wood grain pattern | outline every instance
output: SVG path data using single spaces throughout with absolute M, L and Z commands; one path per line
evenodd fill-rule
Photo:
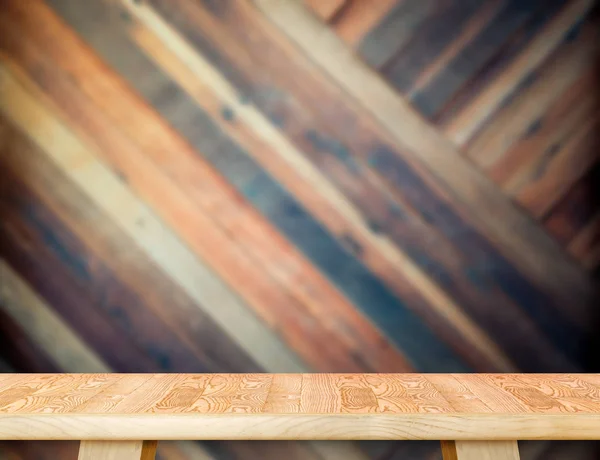
M 600 425 L 600 387 L 587 382 L 588 377 L 562 374 L 481 374 L 459 375 L 379 374 L 313 374 L 293 375 L 247 374 L 158 374 L 144 377 L 134 374 L 29 375 L 24 378 L 14 375 L 0 376 L 0 439 L 77 439 L 132 440 L 137 438 L 174 439 L 432 439 L 481 440 L 538 439 L 595 439 Z M 288 396 L 299 401 L 290 412 L 290 404 L 272 404 L 273 400 Z M 300 381 L 300 388 L 287 393 L 281 386 L 282 381 L 291 382 Z M 273 388 L 274 378 L 280 379 Z
M 119 93 L 120 81 L 101 69 L 101 63 L 80 51 L 79 67 L 69 69 L 73 77 L 89 81 L 85 86 L 65 88 L 65 80 L 55 86 L 47 80 L 53 89 L 53 98 L 72 90 L 73 103 L 65 107 L 72 122 L 84 121 L 80 113 L 87 113 L 86 118 L 95 122 L 78 127 L 96 141 L 100 141 L 104 159 L 129 177 L 129 184 L 163 212 L 162 217 L 179 228 L 188 244 L 203 258 L 207 258 L 228 282 L 247 292 L 252 303 L 268 323 L 294 317 L 296 328 L 279 328 L 298 350 L 304 350 L 305 358 L 316 359 L 322 358 L 321 369 L 327 369 L 326 359 L 337 361 L 342 370 L 359 370 L 350 356 L 363 354 L 368 349 L 356 347 L 351 343 L 354 335 L 345 334 L 325 347 L 320 347 L 321 353 L 309 351 L 311 346 L 318 346 L 317 341 L 307 342 L 301 338 L 308 333 L 302 317 L 318 314 L 320 305 L 328 305 L 330 314 L 326 319 L 314 322 L 312 334 L 316 337 L 315 327 L 324 327 L 323 341 L 336 331 L 332 326 L 335 317 L 348 323 L 346 328 L 367 339 L 363 344 L 373 343 L 372 359 L 364 358 L 365 363 L 380 360 L 390 366 L 405 366 L 403 357 L 391 347 L 382 347 L 381 335 L 333 288 L 317 273 L 310 271 L 306 260 L 246 203 L 236 199 L 234 191 L 202 161 L 186 143 L 171 132 L 169 127 L 135 97 Z M 85 78 L 86 69 L 108 80 L 97 80 L 97 86 Z M 15 8 L 24 21 L 36 21 L 30 9 L 27 15 Z M 270 310 L 278 305 L 287 305 L 283 315 L 275 314 Z M 135 123 L 131 123 L 125 111 L 136 109 Z M 46 21 L 45 31 L 54 25 L 59 31 L 61 26 L 58 22 Z M 53 58 L 58 60 L 66 50 L 55 49 Z M 270 264 L 276 260 L 287 266 L 287 271 Z M 62 43 L 76 49 L 80 46 L 76 40 Z M 48 13 L 40 8 L 37 12 L 40 21 Z M 127 157 L 116 154 L 124 148 L 131 153 Z M 112 119 L 122 123 L 118 129 L 110 123 Z M 257 271 L 251 268 L 259 263 L 265 270 Z M 352 353 L 342 351 L 348 347 L 355 348 Z M 205 236 L 201 239 L 194 237 L 201 231 Z M 215 247 L 224 248 L 220 253 L 211 250 Z M 32 34 L 32 39 L 48 41 Z M 147 126 L 155 126 L 149 136 Z M 93 110 L 95 105 L 102 107 L 100 111 Z M 180 227 L 184 215 L 186 226 Z M 102 130 L 103 137 L 95 137 Z M 117 103 L 123 108 L 116 111 Z
M 313 20 L 297 5 L 291 2 L 284 5 L 270 0 L 256 0 L 259 7 L 299 45 L 342 87 L 351 92 L 368 112 L 392 133 L 397 142 L 413 151 L 421 161 L 447 181 L 447 185 L 467 203 L 480 210 L 480 214 L 490 211 L 494 216 L 503 215 L 502 220 L 489 215 L 488 223 L 494 222 L 493 229 L 481 221 L 480 230 L 488 233 L 493 241 L 501 241 L 510 258 L 523 270 L 550 289 L 559 297 L 564 296 L 567 291 L 572 295 L 574 286 L 579 286 L 589 293 L 588 282 L 577 269 L 561 262 L 538 263 L 537 254 L 564 260 L 564 254 L 549 237 L 532 224 L 528 216 L 520 213 L 481 175 L 477 174 L 470 166 L 457 160 L 458 151 L 451 147 L 447 139 L 417 116 L 409 105 L 397 95 L 369 69 L 355 58 L 335 35 Z M 560 268 L 562 274 L 539 271 L 542 266 Z M 568 279 L 568 286 L 561 295 L 556 288 Z M 519 254 L 533 254 L 537 255 L 522 261 Z M 549 275 L 556 278 L 550 283 L 542 281 Z M 515 234 L 514 228 L 524 229 L 522 233 Z M 315 43 L 310 37 L 318 37 L 319 43 Z M 403 124 L 395 123 L 402 118 Z M 445 174 L 452 169 L 453 174 Z
M 477 348 L 467 347 L 474 352 L 485 353 L 487 362 L 497 363 L 500 369 L 508 370 L 511 366 L 475 325 L 460 310 L 451 298 L 429 281 L 428 276 L 401 251 L 372 233 L 362 220 L 357 210 L 327 180 L 282 133 L 276 130 L 258 110 L 237 100 L 236 91 L 214 67 L 150 8 L 135 6 L 127 2 L 128 10 L 141 22 L 133 28 L 134 39 L 166 70 L 181 84 L 203 109 L 215 114 L 216 120 L 222 120 L 221 127 L 245 145 L 247 150 L 262 166 L 282 183 L 340 239 L 351 241 L 360 247 L 360 258 L 382 279 L 386 280 L 401 297 L 413 297 L 411 304 L 416 308 L 423 302 L 418 298 L 421 294 L 437 312 L 461 332 L 461 336 L 477 344 Z M 236 123 L 231 123 L 218 116 L 224 103 L 235 113 Z M 409 286 L 420 286 L 419 293 L 410 294 Z M 398 283 L 405 276 L 408 282 Z M 162 43 L 170 43 L 169 48 Z
M 453 118 L 451 125 L 447 126 L 445 130 L 446 134 L 458 144 L 463 145 L 509 95 L 526 76 L 546 59 L 562 40 L 564 36 L 573 26 L 593 6 L 593 1 L 582 0 L 572 2 L 553 19 L 536 37 L 534 41 L 510 65 L 505 68 L 504 73 L 496 78 L 493 83 L 488 86 L 469 107 Z
M 173 372 L 171 397 L 147 406 L 141 398 L 133 402 L 162 417 L 189 406 L 223 411 L 223 416 L 258 416 L 260 407 L 300 417 L 306 399 L 300 374 L 282 374 L 263 379 L 259 372 L 597 372 L 597 285 L 600 261 L 597 138 L 600 9 L 592 0 L 288 0 L 3 0 L 0 17 L 0 369 L 12 372 Z M 577 377 L 556 394 L 541 380 L 526 390 L 490 378 L 463 381 L 432 373 L 399 386 L 371 375 L 351 374 L 333 385 L 315 378 L 314 388 L 325 387 L 337 397 L 317 404 L 340 409 L 344 418 L 376 415 L 396 406 L 426 417 L 475 408 L 487 417 L 504 405 L 518 413 L 524 400 L 534 400 L 559 418 L 589 408 L 582 391 L 594 396 L 594 378 Z M 439 443 L 221 442 L 164 445 L 158 455 L 163 460 L 259 460 L 359 460 L 440 459 Z M 107 408 L 124 404 L 122 393 L 152 387 L 151 377 L 139 375 L 133 382 L 118 381 L 101 397 L 88 388 L 84 401 L 46 399 L 58 407 Z M 73 444 L 15 444 L 4 450 L 16 460 L 47 460 L 75 457 Z M 523 444 L 525 460 L 595 459 L 591 448 L 552 444 Z M 199 380 L 188 385 L 174 376 L 181 372 L 244 372 L 249 378 Z M 487 388 L 494 398 L 483 403 L 474 394 Z M 232 400 L 228 395 L 242 388 L 245 396 Z

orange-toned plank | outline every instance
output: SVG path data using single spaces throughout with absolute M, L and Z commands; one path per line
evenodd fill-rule
M 463 340 L 477 347 L 457 345 L 463 354 L 481 353 L 486 356 L 487 364 L 479 361 L 477 366 L 492 364 L 506 369 L 512 367 L 496 346 L 485 335 L 462 311 L 459 305 L 433 282 L 410 258 L 389 242 L 373 234 L 366 226 L 359 213 L 348 201 L 303 155 L 300 151 L 257 110 L 251 105 L 240 103 L 235 90 L 215 68 L 198 53 L 150 8 L 133 6 L 129 10 L 141 22 L 131 29 L 133 37 L 173 78 L 181 84 L 201 107 L 214 117 L 223 129 L 241 143 L 252 156 L 282 183 L 335 234 L 342 240 L 351 241 L 358 246 L 357 255 L 403 299 L 411 298 L 410 306 L 416 309 L 423 309 L 422 316 L 429 319 L 428 306 L 423 304 L 422 296 L 436 312 L 440 319 L 430 320 L 437 331 L 451 344 L 457 344 Z M 236 121 L 230 122 L 221 116 L 223 104 L 230 108 Z M 453 326 L 458 334 L 447 329 L 447 321 Z
M 294 316 L 294 327 L 281 328 L 284 334 L 306 359 L 321 361 L 321 365 L 331 359 L 344 368 L 356 368 L 356 362 L 348 357 L 366 352 L 365 344 L 370 343 L 376 348 L 364 362 L 389 366 L 406 366 L 406 362 L 395 349 L 381 347 L 382 336 L 364 320 L 324 279 L 314 272 L 303 258 L 271 228 L 263 223 L 256 213 L 238 199 L 229 186 L 199 159 L 190 147 L 186 144 L 90 55 L 77 39 L 56 41 L 43 34 L 50 33 L 53 37 L 70 34 L 42 4 L 24 10 L 16 3 L 7 8 L 25 31 L 31 29 L 30 44 L 20 43 L 20 49 L 13 48 L 14 58 L 23 61 L 27 58 L 43 63 L 45 59 L 49 69 L 54 68 L 56 72 L 43 75 L 48 88 L 59 103 L 65 97 L 69 97 L 70 104 L 64 107 L 73 123 L 99 146 L 104 157 L 129 177 L 132 185 L 169 217 L 199 253 L 210 261 L 225 278 L 243 292 L 248 291 L 247 296 L 270 323 Z M 322 322 L 314 323 L 327 327 L 327 346 L 319 346 L 316 340 L 307 343 L 301 330 L 307 326 L 300 318 L 305 315 L 321 314 L 323 304 L 332 309 Z M 329 337 L 340 321 L 355 323 L 351 328 L 364 338 L 359 348 L 355 342 L 356 336 L 345 334 L 340 342 L 332 342 Z M 60 65 L 80 84 L 76 88 L 61 74 Z M 267 309 L 285 305 L 285 310 L 274 316 Z M 253 263 L 265 264 L 267 272 L 252 270 Z M 286 259 L 289 266 L 285 272 L 272 263 L 282 264 Z M 45 49 L 44 58 L 36 52 L 36 46 Z M 202 242 L 195 237 L 201 227 L 203 236 Z M 42 34 L 33 33 L 42 29 L 35 24 L 45 23 Z M 113 126 L 113 122 L 121 123 L 122 133 Z M 81 112 L 88 114 L 86 123 L 82 123 Z M 356 348 L 350 353 L 341 350 L 348 346 Z M 130 118 L 128 110 L 135 110 L 136 116 Z M 87 78 L 91 74 L 98 75 L 93 81 Z M 207 215 L 196 212 L 199 206 Z M 230 238 L 235 238 L 236 244 L 232 246 Z M 233 281 L 241 275 L 244 281 Z M 126 150 L 128 155 L 117 153 Z M 66 52 L 71 56 L 64 60 Z M 333 316 L 336 310 L 341 316 Z
M 375 2 L 368 0 L 350 0 L 342 13 L 332 23 L 333 28 L 340 37 L 351 45 L 356 46 L 372 28 L 376 26 L 391 9 L 396 4 L 398 0 L 379 0 Z
M 480 268 L 465 266 L 461 270 L 448 268 L 464 263 L 461 251 L 466 252 L 465 259 L 485 257 L 490 266 L 503 265 L 499 271 L 513 271 L 482 238 L 469 238 L 468 244 L 455 247 L 443 238 L 434 238 L 439 229 L 413 218 L 415 214 L 431 212 L 430 217 L 442 228 L 455 235 L 472 234 L 473 230 L 464 220 L 468 211 L 454 212 L 447 201 L 449 196 L 441 186 L 420 167 L 406 158 L 404 150 L 390 148 L 387 144 L 388 138 L 359 113 L 346 106 L 347 98 L 338 98 L 342 91 L 333 86 L 318 72 L 298 57 L 296 50 L 288 41 L 277 47 L 269 38 L 277 35 L 251 7 L 241 3 L 215 21 L 201 5 L 192 2 L 178 1 L 179 10 L 187 14 L 172 15 L 172 4 L 154 0 L 152 4 L 163 16 L 176 23 L 182 32 L 208 55 L 212 55 L 212 47 L 205 45 L 208 40 L 224 54 L 217 62 L 228 75 L 238 75 L 235 79 L 243 91 L 249 92 L 261 108 L 272 116 L 283 115 L 286 133 L 316 162 L 358 203 L 365 217 L 371 221 L 374 233 L 392 238 L 424 266 L 437 265 L 438 259 L 444 257 L 447 264 L 438 279 L 445 281 L 444 288 L 452 291 L 477 319 L 496 332 L 495 338 L 512 349 L 515 357 L 541 366 L 538 357 L 551 355 L 535 352 L 535 358 L 529 360 L 523 354 L 519 339 L 508 338 L 505 331 L 532 338 L 526 330 L 539 337 L 529 319 L 501 292 L 478 291 L 469 274 L 472 267 L 476 276 Z M 259 41 L 273 50 L 267 53 L 254 47 L 244 50 L 244 40 L 234 40 L 242 26 L 263 38 Z M 261 85 L 274 85 L 288 96 L 276 98 L 277 102 L 262 104 Z M 324 99 L 331 100 L 331 107 L 340 107 L 345 117 L 326 116 L 331 112 L 322 110 Z M 363 166 L 363 162 L 378 166 L 377 173 L 387 175 L 385 183 L 371 171 Z M 527 305 L 547 308 L 548 300 L 534 302 L 529 299 Z M 399 193 L 411 202 L 412 209 L 405 212 L 406 205 L 398 200 Z M 267 66 L 272 72 L 252 72 L 257 63 Z M 272 64 L 286 61 L 295 66 L 293 70 Z M 497 308 L 479 309 L 491 301 L 501 303 Z M 289 79 L 289 74 L 302 73 L 306 78 Z M 496 320 L 508 327 L 495 329 Z M 509 315 L 515 315 L 520 320 L 508 320 Z M 380 327 L 386 327 L 385 320 L 379 320 Z M 451 223 L 440 217 L 440 213 L 447 216 Z M 499 316 L 490 318 L 490 310 Z M 547 318 L 544 312 L 537 317 Z M 293 84 L 301 80 L 306 84 Z M 474 299 L 482 295 L 480 302 Z M 307 91 L 313 87 L 320 90 Z M 396 200 L 387 200 L 392 195 Z M 512 328 L 517 323 L 520 329 Z M 565 342 L 560 340 L 561 348 Z
M 600 124 L 600 115 L 589 114 L 591 119 L 582 118 L 580 127 L 571 133 L 565 133 L 561 128 L 546 139 L 551 142 L 536 161 L 527 168 L 522 169 L 514 179 L 505 185 L 505 189 L 514 194 L 518 202 L 538 217 L 548 212 L 588 170 L 600 158 L 599 151 L 600 144 L 597 134 Z M 569 123 L 565 121 L 563 125 L 568 128 Z
M 339 12 L 342 7 L 346 4 L 347 0 L 304 0 L 308 7 L 312 9 L 320 18 L 326 21 L 329 21 Z
M 0 161 L 11 176 L 11 184 L 18 189 L 20 203 L 29 203 L 31 215 L 35 215 L 50 229 L 64 228 L 60 223 L 65 222 L 69 230 L 55 233 L 57 241 L 63 236 L 63 241 L 73 241 L 76 245 L 63 245 L 63 251 L 75 254 L 95 269 L 87 278 L 89 289 L 94 279 L 99 283 L 96 288 L 105 294 L 129 296 L 122 304 L 130 306 L 138 302 L 149 311 L 142 310 L 143 317 L 136 321 L 136 327 L 144 328 L 145 320 L 155 314 L 165 323 L 160 327 L 147 327 L 158 332 L 152 333 L 153 345 L 158 346 L 168 330 L 172 330 L 180 342 L 194 351 L 195 358 L 207 365 L 209 370 L 240 370 L 254 371 L 259 369 L 240 348 L 235 347 L 211 319 L 203 314 L 202 310 L 174 286 L 170 284 L 148 259 L 138 250 L 136 243 L 121 232 L 91 203 L 76 188 L 45 155 L 28 142 L 13 128 L 7 127 L 5 133 L 5 149 L 0 157 Z M 173 356 L 169 359 L 176 370 L 182 370 L 196 361 L 188 355 L 183 363 Z M 45 212 L 44 204 L 52 209 L 52 213 Z M 168 354 L 167 349 L 163 347 L 162 352 Z

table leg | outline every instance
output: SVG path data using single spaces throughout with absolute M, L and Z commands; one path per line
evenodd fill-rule
M 157 441 L 81 441 L 78 460 L 154 460 L 157 446 Z
M 442 441 L 442 451 L 444 460 L 519 460 L 518 441 Z

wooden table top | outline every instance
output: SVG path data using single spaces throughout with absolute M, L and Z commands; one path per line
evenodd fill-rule
M 0 376 L 0 439 L 600 439 L 600 375 L 464 374 L 63 374 L 8 374 Z

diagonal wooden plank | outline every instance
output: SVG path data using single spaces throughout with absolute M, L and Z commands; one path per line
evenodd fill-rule
M 4 306 L 0 304 L 0 350 L 2 350 L 1 357 L 12 365 L 16 367 L 23 372 L 59 372 L 60 369 L 49 354 L 27 335 L 26 331 L 8 314 L 4 310 Z
M 397 348 L 382 345 L 387 339 L 322 276 L 311 267 L 307 260 L 254 210 L 182 139 L 135 95 L 77 40 L 49 41 L 31 31 L 31 58 L 34 46 L 48 47 L 48 57 L 36 52 L 38 63 L 46 62 L 45 84 L 55 100 L 65 97 L 70 98 L 70 104 L 62 106 L 70 120 L 87 138 L 100 147 L 98 153 L 115 168 L 124 172 L 129 178 L 129 183 L 161 212 L 162 216 L 175 226 L 187 242 L 239 291 L 245 293 L 259 313 L 270 323 L 292 321 L 295 327 L 278 329 L 307 360 L 320 361 L 320 366 L 331 366 L 331 362 L 337 362 L 341 369 L 360 369 L 364 366 L 386 366 L 390 369 L 402 369 L 409 365 Z M 16 13 L 29 27 L 49 14 L 42 9 L 28 11 L 26 15 L 15 6 Z M 51 28 L 70 34 L 59 21 L 44 19 L 45 29 Z M 65 45 L 78 57 L 78 66 L 73 66 L 65 59 Z M 307 334 L 310 327 L 314 341 L 304 341 L 302 330 Z M 26 55 L 14 50 L 14 57 L 24 62 Z M 82 85 L 72 85 L 64 72 L 79 81 Z M 308 322 L 305 317 L 319 317 L 320 321 Z M 90 72 L 99 77 L 93 80 L 86 77 Z M 263 266 L 265 270 L 255 271 L 256 264 Z M 135 118 L 126 114 L 135 109 Z M 339 340 L 331 341 L 331 334 L 335 334 Z M 320 346 L 317 337 L 328 345 Z M 86 114 L 86 124 L 82 120 L 82 113 Z M 124 149 L 128 155 L 117 154 Z M 322 308 L 327 305 L 327 316 Z M 308 352 L 313 347 L 320 351 Z M 201 231 L 203 239 L 196 238 Z
M 247 3 L 231 3 L 216 16 L 197 3 L 179 0 L 174 10 L 172 2 L 152 0 L 153 7 L 182 33 L 236 85 L 248 103 L 255 104 L 310 157 L 360 208 L 370 231 L 380 237 L 388 236 L 426 270 L 479 322 L 527 369 L 560 369 L 553 353 L 521 348 L 523 340 L 542 346 L 545 341 L 535 330 L 530 317 L 551 337 L 556 347 L 567 352 L 576 359 L 579 333 L 567 330 L 561 313 L 547 311 L 556 301 L 534 287 L 484 238 L 465 219 L 467 210 L 449 197 L 422 168 L 405 159 L 401 150 L 390 147 L 388 134 L 348 102 L 348 98 L 298 52 L 293 45 L 280 37 L 280 32 Z M 372 302 L 362 296 L 362 309 L 375 319 L 380 327 L 395 332 L 398 309 L 377 308 L 391 303 L 391 299 Z M 338 283 L 339 288 L 348 290 L 363 283 Z M 242 37 L 248 34 L 255 36 L 256 40 L 248 44 Z M 311 259 L 318 261 L 324 255 L 321 249 Z M 234 113 L 230 110 L 231 123 L 237 124 Z M 540 361 L 540 356 L 549 358 L 545 364 Z M 255 72 L 258 62 L 263 71 Z M 287 63 L 283 72 L 279 62 Z M 326 264 L 324 270 L 335 266 Z M 330 276 L 340 272 L 338 267 Z M 582 313 L 588 313 L 582 304 Z
M 30 338 L 34 341 L 59 365 L 62 370 L 70 372 L 110 372 L 108 366 L 63 321 L 4 260 L 0 260 L 0 305 L 27 333 Z
M 168 349 L 160 339 L 168 329 L 172 329 L 180 342 L 193 351 L 194 358 L 189 356 L 172 369 L 181 371 L 187 366 L 199 366 L 192 370 L 200 370 L 202 366 L 211 371 L 259 371 L 260 367 L 204 313 L 204 307 L 199 306 L 173 283 L 138 249 L 137 245 L 122 232 L 58 170 L 46 156 L 29 143 L 13 129 L 6 127 L 4 139 L 7 145 L 0 160 L 6 168 L 5 179 L 18 196 L 13 198 L 19 208 L 28 209 L 29 219 L 45 229 L 48 241 L 60 248 L 64 259 L 70 261 L 84 276 L 80 277 L 89 290 L 98 290 L 101 298 L 117 297 L 125 308 L 113 308 L 113 314 L 121 310 L 120 319 L 130 317 L 136 328 L 144 328 L 145 318 L 155 314 L 164 322 L 162 326 L 149 329 L 158 331 L 152 336 L 150 351 L 175 365 L 175 361 L 166 353 Z M 142 304 L 144 309 L 139 312 L 140 320 L 130 307 Z
M 342 13 L 335 18 L 332 25 L 338 35 L 343 39 L 353 46 L 357 46 L 367 33 L 386 15 L 396 2 L 396 0 L 378 0 L 376 3 L 369 0 L 352 0 L 347 3 Z
M 583 87 L 592 88 L 595 72 L 593 68 L 594 60 L 600 46 L 597 41 L 600 37 L 596 26 L 591 22 L 583 25 L 580 33 L 574 39 L 564 42 L 542 66 L 534 72 L 531 83 L 515 93 L 514 97 L 495 112 L 493 116 L 469 141 L 465 147 L 467 156 L 483 169 L 490 172 L 493 180 L 502 184 L 520 163 L 525 158 L 538 148 L 535 139 L 537 134 L 551 115 L 556 102 L 574 91 L 578 93 L 578 87 L 587 92 Z M 520 144 L 530 144 L 520 152 L 516 151 L 515 147 Z
M 409 43 L 413 33 L 424 23 L 430 14 L 434 11 L 436 4 L 434 0 L 406 0 L 397 3 L 365 37 L 359 45 L 358 50 L 363 59 L 372 67 L 379 69 L 387 65 L 394 56 L 405 46 Z
M 143 244 L 150 255 L 162 265 L 170 265 L 171 273 L 175 272 L 177 279 L 194 298 L 204 299 L 204 304 L 210 304 L 213 299 L 219 299 L 219 306 L 210 313 L 224 329 L 229 330 L 236 324 L 229 320 L 232 315 L 239 318 L 246 316 L 243 329 L 247 335 L 237 328 L 230 334 L 238 340 L 248 340 L 244 348 L 258 353 L 257 360 L 265 359 L 268 366 L 281 366 L 280 369 L 294 369 L 295 359 L 276 342 L 268 343 L 271 335 L 265 332 L 263 326 L 246 313 L 245 307 L 226 291 L 207 269 L 182 246 L 177 237 L 169 233 L 161 222 L 140 202 L 120 184 L 119 180 L 102 165 L 89 153 L 82 158 L 85 148 L 73 138 L 69 141 L 60 144 L 52 144 L 64 151 L 66 145 L 73 145 L 72 159 L 56 152 L 55 160 L 62 161 L 70 175 L 90 196 L 94 201 L 101 200 L 99 205 L 112 216 Z M 78 157 L 74 164 L 87 164 L 87 169 L 74 169 L 68 165 Z M 226 304 L 225 299 L 231 300 L 229 304 L 235 312 L 228 312 L 223 308 Z M 113 191 L 113 196 L 101 193 L 108 185 Z M 61 131 L 56 124 L 55 133 L 62 133 L 69 138 L 67 131 Z M 143 221 L 145 224 L 141 232 L 138 221 Z M 272 354 L 262 356 L 270 347 Z M 3 69 L 3 77 L 12 78 Z M 8 98 L 4 98 L 3 102 L 8 103 Z
M 476 347 L 461 348 L 462 353 L 469 353 L 468 348 L 481 353 L 489 360 L 484 366 L 493 363 L 500 369 L 513 367 L 499 349 L 464 313 L 454 300 L 441 289 L 402 251 L 385 239 L 370 232 L 360 215 L 339 191 L 304 157 L 302 153 L 253 106 L 240 102 L 237 92 L 212 64 L 192 48 L 190 44 L 148 6 L 138 6 L 126 1 L 129 10 L 140 23 L 131 28 L 133 37 L 199 104 L 221 122 L 220 126 L 246 146 L 263 167 L 294 193 L 311 212 L 327 225 L 331 232 L 342 238 L 350 238 L 360 246 L 361 257 L 379 277 L 387 281 L 403 299 L 411 298 L 411 308 L 422 308 L 418 296 L 422 295 L 445 321 L 433 323 L 435 328 L 451 343 L 464 340 Z M 235 115 L 235 124 L 219 116 L 223 106 L 228 106 Z M 448 334 L 442 326 L 449 323 L 459 332 L 459 336 Z M 427 311 L 422 311 L 422 317 L 428 317 Z M 406 277 L 407 283 L 398 282 Z M 412 293 L 412 288 L 419 292 Z
M 97 160 L 96 156 L 59 121 L 49 114 L 40 101 L 44 99 L 39 92 L 36 99 L 31 98 L 23 87 L 9 72 L 6 67 L 2 67 L 2 88 L 7 89 L 11 83 L 17 92 L 12 94 L 22 96 L 32 104 L 31 109 L 38 112 L 33 118 L 50 123 L 47 133 L 53 135 L 54 143 L 42 140 L 44 135 L 42 131 L 37 131 L 42 146 L 51 149 L 50 156 L 82 190 L 126 231 L 144 247 L 147 252 L 159 265 L 168 267 L 169 271 L 193 298 L 200 300 L 202 305 L 214 304 L 213 299 L 219 299 L 219 307 L 209 312 L 218 323 L 242 344 L 246 341 L 244 349 L 255 350 L 257 361 L 283 369 L 301 368 L 292 354 L 282 347 L 252 315 L 248 315 L 247 309 L 217 281 L 207 267 L 189 253 L 185 247 L 143 203 L 120 182 L 116 176 Z M 9 111 L 12 118 L 19 116 L 15 111 L 8 110 L 10 102 L 9 97 L 2 97 L 3 111 Z M 232 328 L 236 323 L 229 320 L 233 317 L 243 318 L 244 329 Z M 17 122 L 26 130 L 32 129 L 35 125 L 21 118 Z M 111 196 L 103 193 L 107 186 L 112 190 Z M 138 225 L 139 220 L 144 222 L 143 228 Z M 77 169 L 71 165 L 81 165 Z M 227 311 L 226 306 L 233 310 Z
M 444 133 L 448 136 L 458 145 L 463 146 L 497 109 L 505 99 L 513 93 L 521 81 L 546 59 L 559 44 L 571 28 L 584 17 L 594 4 L 594 0 L 576 0 L 567 3 L 566 7 L 540 32 L 529 46 L 489 85 L 485 89 L 477 98 L 444 128 Z
M 237 259 L 235 264 L 221 265 L 222 275 L 243 277 L 243 281 L 233 284 L 245 291 L 252 290 L 255 302 L 259 301 L 259 296 L 266 292 L 274 296 L 268 303 L 260 299 L 261 313 L 267 315 L 267 321 L 282 321 L 294 316 L 294 328 L 281 328 L 281 333 L 293 340 L 297 350 L 302 351 L 307 359 L 320 362 L 319 367 L 332 366 L 332 360 L 338 361 L 340 368 L 359 369 L 362 364 L 355 357 L 364 351 L 357 348 L 355 352 L 343 351 L 347 344 L 356 340 L 356 336 L 346 333 L 342 335 L 343 341 L 331 341 L 331 334 L 337 323 L 331 318 L 324 323 L 309 323 L 302 319 L 304 305 L 287 293 L 284 286 L 273 282 L 266 273 L 253 270 L 254 262 L 241 249 L 229 244 L 229 237 L 242 238 L 237 234 L 226 235 L 217 228 L 207 215 L 200 213 L 187 196 L 174 186 L 173 182 L 157 169 L 138 147 L 111 126 L 101 112 L 93 111 L 91 105 L 83 105 L 85 100 L 80 94 L 66 107 L 71 110 L 77 108 L 86 112 L 101 125 L 80 124 L 80 129 L 91 130 L 95 142 L 100 142 L 103 149 L 99 152 L 116 167 L 129 174 L 131 184 L 143 187 L 143 194 L 151 194 L 151 201 L 161 200 L 161 211 L 169 213 L 171 223 L 180 227 L 184 222 L 187 240 L 197 248 L 202 247 L 202 255 L 213 260 L 226 256 L 225 250 Z M 179 138 L 169 135 L 166 127 L 132 98 L 123 97 L 124 93 L 113 92 L 120 84 L 110 80 L 102 83 L 103 92 L 93 93 L 95 98 L 101 95 L 103 105 L 113 96 L 122 104 L 134 103 L 140 109 L 134 123 L 129 123 L 128 129 L 141 129 L 136 138 L 144 143 L 145 151 L 152 154 L 164 163 L 174 159 L 170 152 L 181 152 L 180 162 L 173 170 L 179 174 L 180 182 L 190 186 L 198 185 L 192 194 L 209 213 L 215 213 L 219 204 L 223 208 L 213 216 L 223 219 L 236 219 L 238 214 L 225 212 L 224 206 L 239 206 L 241 219 L 252 215 L 230 191 L 220 186 L 224 182 L 208 169 L 202 170 L 193 153 Z M 400 352 L 390 347 L 382 347 L 379 333 L 365 322 L 365 327 L 355 327 L 358 334 L 373 334 L 375 350 L 371 359 L 362 360 L 364 364 L 389 359 L 399 362 Z M 340 303 L 339 297 L 329 306 L 345 308 L 348 313 L 344 321 L 358 320 L 358 313 L 347 304 Z M 156 143 L 141 134 L 148 132 L 144 117 L 148 123 L 157 123 Z M 327 327 L 331 332 L 321 335 L 321 340 L 327 340 L 327 346 L 320 346 L 318 342 L 315 327 Z M 249 234 L 262 238 L 261 247 L 273 246 L 273 239 L 267 240 L 265 234 Z M 294 271 L 278 270 L 279 276 L 294 276 Z M 283 315 L 274 316 L 268 308 L 280 308 Z M 71 112 L 71 122 L 81 122 L 81 116 Z M 308 342 L 304 339 L 310 326 L 313 340 Z M 298 283 L 297 288 L 306 291 L 310 284 Z M 181 219 L 180 209 L 186 206 L 186 219 Z M 190 172 L 201 174 L 196 181 L 189 177 Z M 95 61 L 82 55 L 80 63 Z M 77 90 L 72 86 L 70 98 L 77 94 Z M 224 253 L 215 253 L 214 247 L 221 247 Z M 67 81 L 58 79 L 56 89 Z M 169 165 L 165 163 L 163 171 L 170 171 Z M 313 299 L 313 314 L 318 303 Z M 198 193 L 202 186 L 207 194 Z M 164 199 L 170 200 L 170 205 L 166 207 Z M 201 240 L 196 237 L 200 232 L 204 235 Z M 95 137 L 99 128 L 103 135 Z M 129 155 L 118 154 L 125 149 Z M 255 282 L 249 282 L 249 278 L 257 278 Z M 100 76 L 100 70 L 91 72 Z M 112 106 L 111 110 L 114 114 L 116 106 Z M 294 256 L 290 249 L 288 257 Z M 26 56 L 16 53 L 15 57 Z M 83 80 L 92 83 L 82 75 Z M 120 148 L 114 143 L 121 143 Z
M 286 34 L 341 87 L 345 89 L 358 103 L 392 134 L 396 142 L 410 150 L 415 160 L 425 165 L 449 191 L 472 210 L 474 224 L 512 261 L 528 276 L 554 296 L 567 304 L 585 305 L 594 293 L 588 277 L 540 227 L 514 205 L 486 178 L 462 157 L 457 148 L 437 130 L 428 124 L 374 72 L 359 60 L 336 35 L 310 16 L 298 1 L 280 2 L 269 0 L 254 0 L 262 12 Z

